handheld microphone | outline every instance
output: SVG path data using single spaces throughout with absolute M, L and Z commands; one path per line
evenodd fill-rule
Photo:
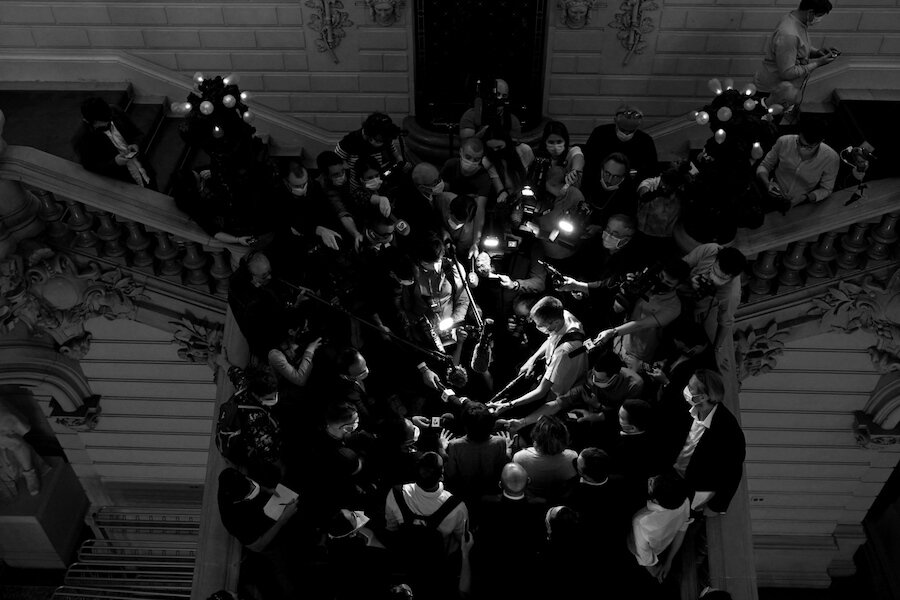
M 480 338 L 474 349 L 470 365 L 473 371 L 477 373 L 487 373 L 492 359 L 493 333 L 494 320 L 487 317 L 484 321 L 484 327 Z
M 582 346 L 575 349 L 568 353 L 568 358 L 573 358 L 581 355 L 592 350 L 596 347 L 601 345 L 600 338 L 599 335 L 597 338 L 589 339 L 585 339 L 582 344 Z

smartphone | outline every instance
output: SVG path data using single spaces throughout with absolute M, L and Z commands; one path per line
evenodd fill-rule
M 573 420 L 577 420 L 581 417 L 578 413 L 572 412 L 568 412 L 567 414 L 568 418 Z
M 430 426 L 432 428 L 441 428 L 442 424 L 441 417 L 431 417 Z

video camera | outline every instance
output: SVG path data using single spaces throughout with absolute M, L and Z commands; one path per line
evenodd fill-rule
M 648 294 L 660 280 L 660 275 L 662 271 L 662 266 L 659 262 L 636 273 L 629 274 L 619 280 L 614 298 L 615 302 L 623 308 L 623 312 L 628 313 L 632 310 L 636 302 L 640 299 L 648 300 Z

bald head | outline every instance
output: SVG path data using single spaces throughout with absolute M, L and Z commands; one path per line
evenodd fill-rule
M 418 164 L 413 168 L 411 176 L 413 182 L 417 185 L 432 185 L 435 180 L 439 179 L 439 171 L 435 166 L 429 163 L 423 162 Z
M 509 496 L 523 496 L 528 482 L 528 475 L 525 469 L 520 465 L 512 462 L 505 465 L 501 473 L 501 487 Z
M 269 261 L 265 255 L 261 253 L 255 253 L 247 263 L 247 267 L 250 274 L 252 283 L 258 287 L 266 284 L 271 278 L 271 266 Z
M 472 137 L 465 140 L 461 145 L 461 149 L 473 153 L 484 153 L 484 146 L 482 141 L 476 137 Z

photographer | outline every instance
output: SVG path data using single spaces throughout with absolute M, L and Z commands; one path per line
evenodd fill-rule
M 598 343 L 603 344 L 618 337 L 617 352 L 631 369 L 640 372 L 644 363 L 652 362 L 661 341 L 663 328 L 673 322 L 681 313 L 682 305 L 674 289 L 682 282 L 688 279 L 690 269 L 686 263 L 680 259 L 669 257 L 663 261 L 662 268 L 659 272 L 652 275 L 646 283 L 642 282 L 636 291 L 640 292 L 639 296 L 633 299 L 633 307 L 630 311 L 630 320 L 624 324 L 602 331 L 598 338 Z M 615 309 L 619 312 L 627 312 L 617 299 Z
M 483 137 L 486 127 L 493 125 L 499 126 L 514 140 L 518 140 L 521 136 L 521 125 L 519 119 L 509 111 L 509 86 L 504 79 L 494 79 L 492 86 L 484 85 L 479 81 L 479 90 L 474 107 L 466 110 L 460 118 L 459 129 L 459 136 L 462 141 L 474 136 Z
M 355 168 L 358 160 L 364 156 L 371 156 L 376 160 L 381 170 L 395 164 L 405 162 L 399 139 L 402 130 L 395 125 L 388 115 L 376 112 L 369 115 L 365 120 L 361 128 L 346 135 L 339 141 L 334 150 L 337 155 L 346 162 L 350 175 L 350 190 L 354 192 L 363 186 Z

